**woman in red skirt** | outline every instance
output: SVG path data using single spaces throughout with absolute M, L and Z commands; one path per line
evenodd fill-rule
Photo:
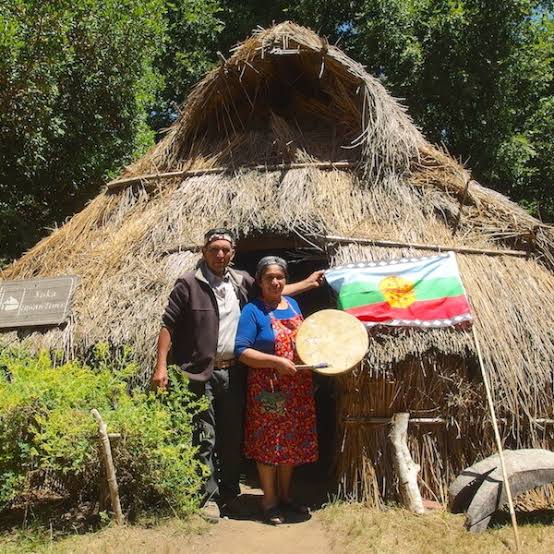
M 246 412 L 245 437 L 245 454 L 256 461 L 260 482 L 263 492 L 262 506 L 265 521 L 272 524 L 284 523 L 284 512 L 291 511 L 307 514 L 309 509 L 293 502 L 289 494 L 294 466 L 316 461 L 318 457 L 315 410 L 311 370 L 296 370 L 295 336 L 303 318 L 296 301 L 281 294 L 287 280 L 287 264 L 283 259 L 268 255 L 257 264 L 256 280 L 261 292 L 260 297 L 244 307 L 240 318 L 236 339 L 235 353 L 243 363 L 249 367 Z

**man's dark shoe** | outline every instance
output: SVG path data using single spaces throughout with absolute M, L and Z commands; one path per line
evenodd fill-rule
M 255 515 L 257 511 L 257 506 L 249 505 L 248 500 L 239 496 L 224 498 L 219 504 L 222 517 L 228 516 L 229 518 L 242 519 L 249 518 Z

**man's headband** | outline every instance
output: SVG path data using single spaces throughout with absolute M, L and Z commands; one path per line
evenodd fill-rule
M 204 245 L 206 246 L 212 242 L 219 240 L 225 240 L 229 242 L 234 249 L 235 245 L 235 240 L 233 236 L 229 231 L 221 229 L 213 230 L 207 232 L 204 238 Z

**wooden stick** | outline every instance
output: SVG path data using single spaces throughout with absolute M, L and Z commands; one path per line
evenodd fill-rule
M 148 174 L 119 179 L 112 181 L 106 185 L 108 192 L 116 192 L 134 183 L 148 181 L 178 177 L 189 177 L 206 175 L 211 174 L 219 174 L 235 170 L 230 167 L 217 167 L 192 170 L 184 170 L 152 174 Z M 284 170 L 307 168 L 328 169 L 346 169 L 356 167 L 357 163 L 346 161 L 338 161 L 336 162 L 310 162 L 288 163 L 269 165 L 249 165 L 238 167 L 237 169 L 252 171 L 267 171 L 265 172 Z
M 456 221 L 454 227 L 452 235 L 453 236 L 455 235 L 459 226 L 461 219 L 463 207 L 469 190 L 469 186 L 473 179 L 469 178 L 468 179 L 465 185 L 462 197 L 460 201 L 460 205 Z
M 329 364 L 324 362 L 320 362 L 322 363 L 312 364 L 296 364 L 296 369 L 307 369 L 312 370 L 323 369 L 329 367 Z
M 548 418 L 533 418 L 532 417 L 531 422 L 538 425 L 550 425 L 554 424 L 554 419 Z
M 385 240 L 377 240 L 365 238 L 359 238 L 335 236 L 328 235 L 322 238 L 329 242 L 345 243 L 364 244 L 387 247 L 407 247 L 417 249 L 438 251 L 441 252 L 451 251 L 468 254 L 481 254 L 495 256 L 507 255 L 512 256 L 525 257 L 529 254 L 525 251 L 517 250 L 501 250 L 483 249 L 468 247 L 444 246 L 431 244 L 417 243 L 401 242 Z
M 185 244 L 181 246 L 176 246 L 168 249 L 161 252 L 161 255 L 165 256 L 170 254 L 188 251 L 195 252 L 202 250 L 202 245 Z
M 420 491 L 417 482 L 417 476 L 420 469 L 419 465 L 415 464 L 412 458 L 407 445 L 407 431 L 408 427 L 409 413 L 395 413 L 390 420 L 391 427 L 389 437 L 393 447 L 394 453 L 393 461 L 399 480 L 399 488 L 402 499 L 406 507 L 411 511 L 418 514 L 425 513 Z
M 345 423 L 370 424 L 389 424 L 393 418 L 390 417 L 348 417 L 344 419 Z M 417 417 L 413 418 L 409 418 L 408 424 L 438 424 L 442 425 L 446 424 L 446 419 L 439 417 Z
M 520 541 L 518 532 L 518 528 L 508 476 L 504 458 L 501 438 L 498 428 L 494 405 L 492 398 L 488 376 L 485 370 L 481 352 L 480 345 L 474 325 L 472 329 L 483 381 L 485 386 L 488 405 L 493 426 L 496 443 L 500 461 L 506 493 L 514 535 L 516 547 L 516 551 L 520 551 Z
M 113 461 L 109 436 L 107 432 L 107 427 L 97 409 L 92 409 L 91 413 L 97 422 L 99 427 L 98 431 L 104 462 L 109 489 L 112 508 L 115 516 L 115 520 L 118 525 L 122 525 L 124 521 L 120 501 L 116 476 L 115 469 Z

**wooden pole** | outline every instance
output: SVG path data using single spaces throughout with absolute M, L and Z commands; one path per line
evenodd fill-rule
M 469 190 L 469 186 L 472 180 L 470 177 L 468 177 L 464 189 L 462 197 L 460 201 L 459 211 L 457 217 L 453 230 L 452 236 L 455 236 L 460 223 L 463 209 L 467 195 Z
M 106 475 L 109 488 L 112 509 L 115 516 L 115 520 L 118 525 L 122 525 L 124 521 L 120 501 L 116 476 L 115 469 L 113 461 L 109 436 L 107 432 L 107 427 L 100 414 L 95 408 L 90 411 L 98 424 L 98 431 L 104 463 L 106 470 Z
M 442 252 L 452 251 L 467 254 L 481 254 L 495 256 L 501 256 L 505 255 L 521 257 L 527 257 L 529 252 L 518 250 L 504 250 L 482 249 L 470 247 L 458 247 L 454 246 L 404 242 L 384 240 L 377 240 L 366 238 L 361 238 L 334 236 L 328 236 L 321 237 L 327 242 L 365 244 L 376 246 L 390 247 L 409 248 Z
M 417 476 L 421 467 L 414 463 L 407 445 L 407 433 L 409 417 L 409 413 L 397 413 L 392 416 L 390 423 L 391 427 L 389 437 L 394 450 L 394 464 L 399 480 L 399 487 L 401 496 L 404 503 L 407 508 L 414 513 L 421 514 L 425 513 L 420 491 L 417 482 Z
M 371 417 L 357 417 L 349 416 L 344 418 L 344 422 L 348 424 L 350 423 L 355 424 L 377 424 L 379 425 L 391 423 L 391 417 L 379 417 L 375 416 Z M 444 425 L 448 422 L 445 418 L 439 417 L 410 417 L 408 423 L 411 424 L 435 424 Z
M 224 167 L 208 168 L 192 170 L 192 169 L 141 175 L 118 179 L 110 182 L 106 185 L 108 192 L 116 192 L 132 184 L 162 179 L 166 179 L 180 177 L 184 178 L 214 174 L 220 174 L 236 170 L 259 171 L 267 172 L 306 168 L 321 169 L 347 169 L 356 167 L 356 163 L 348 161 L 337 161 L 335 162 L 298 162 L 267 165 L 250 165 L 240 166 L 235 169 L 232 167 Z
M 474 325 L 472 329 L 482 376 L 485 387 L 488 405 L 493 426 L 494 433 L 500 461 L 509 509 L 514 535 L 516 549 L 519 553 L 521 547 L 519 537 L 518 528 L 510 486 L 503 451 L 502 443 L 496 419 L 495 410 L 490 387 L 490 383 L 484 365 L 477 333 Z

